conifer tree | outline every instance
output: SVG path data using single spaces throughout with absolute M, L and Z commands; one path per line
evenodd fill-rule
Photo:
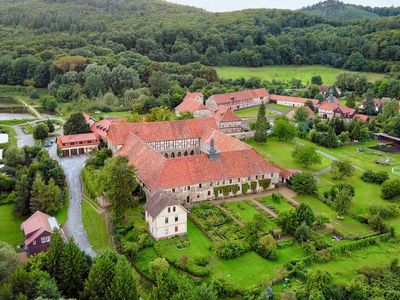
M 111 284 L 106 294 L 106 299 L 113 300 L 121 300 L 119 299 L 133 300 L 138 298 L 136 290 L 136 282 L 133 276 L 132 267 L 126 258 L 120 255 L 118 261 L 115 267 L 115 273 L 114 277 L 111 282 Z
M 334 130 L 332 127 L 330 127 L 327 134 L 326 139 L 325 146 L 329 148 L 336 148 L 337 146 L 338 140 Z
M 46 188 L 45 184 L 42 179 L 42 177 L 40 173 L 36 173 L 34 181 L 33 181 L 31 198 L 30 203 L 30 209 L 32 213 L 33 213 L 41 209 L 42 198 L 45 193 Z
M 62 274 L 61 278 L 59 278 L 58 284 L 60 291 L 62 291 L 64 295 L 68 297 L 77 299 L 80 293 L 83 289 L 84 280 L 87 276 L 89 272 L 90 264 L 90 257 L 83 253 L 73 239 L 69 239 L 67 243 L 64 245 L 64 249 L 62 252 L 62 256 L 59 258 L 63 267 Z M 128 274 L 128 273 L 125 269 L 124 272 Z
M 55 230 L 52 235 L 50 244 L 47 252 L 45 257 L 45 261 L 44 268 L 58 283 L 62 281 L 64 269 L 62 258 L 64 257 L 65 251 L 65 244 L 63 238 L 58 230 Z
M 257 143 L 265 143 L 267 140 L 267 131 L 269 128 L 269 124 L 266 118 L 265 113 L 265 107 L 264 103 L 261 103 L 258 113 L 256 124 L 256 128 L 255 132 L 254 139 Z
M 21 216 L 28 215 L 30 211 L 30 201 L 31 187 L 31 183 L 27 175 L 26 174 L 22 174 L 19 178 L 16 183 L 15 190 L 15 198 L 14 207 L 16 214 Z

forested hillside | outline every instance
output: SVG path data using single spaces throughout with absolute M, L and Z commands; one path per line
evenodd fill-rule
M 315 16 L 323 17 L 330 20 L 343 21 L 360 19 L 365 18 L 371 19 L 380 17 L 395 16 L 400 14 L 400 8 L 396 7 L 367 7 L 359 5 L 347 4 L 340 1 L 334 0 L 325 0 L 311 6 L 306 7 L 301 10 L 306 13 Z
M 279 64 L 324 64 L 356 70 L 364 70 L 382 72 L 399 69 L 400 51 L 400 16 L 370 20 L 354 21 L 350 23 L 327 21 L 320 17 L 311 16 L 302 12 L 282 10 L 249 10 L 227 13 L 211 13 L 198 9 L 176 5 L 157 0 L 27 0 L 15 1 L 7 0 L 2 2 L 0 9 L 0 22 L 1 26 L 0 47 L 1 65 L 0 83 L 20 84 L 27 79 L 34 79 L 35 86 L 46 86 L 54 74 L 53 61 L 62 56 L 81 56 L 92 62 L 114 66 L 120 63 L 129 66 L 128 57 L 137 53 L 159 62 L 177 62 L 181 64 L 196 62 L 212 66 L 216 65 L 253 66 Z M 28 66 L 26 74 L 18 72 L 18 63 Z

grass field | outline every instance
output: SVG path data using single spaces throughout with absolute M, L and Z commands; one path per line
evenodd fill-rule
M 36 119 L 21 119 L 19 120 L 4 120 L 0 121 L 0 124 L 3 125 L 8 125 L 8 126 L 24 124 L 28 122 L 34 121 Z
M 238 202 L 234 202 L 226 203 L 226 206 L 238 216 L 240 220 L 241 220 L 245 223 L 249 223 L 253 220 L 254 216 L 260 213 L 253 205 L 247 201 L 242 201 Z
M 351 210 L 354 213 L 360 215 L 369 215 L 369 207 L 372 205 L 386 205 L 391 202 L 385 200 L 381 198 L 381 189 L 380 185 L 367 183 L 361 180 L 361 172 L 355 172 L 353 176 L 342 180 L 333 180 L 329 172 L 320 176 L 319 179 L 320 192 L 326 191 L 330 189 L 333 185 L 343 182 L 351 184 L 355 189 L 355 195 L 352 201 Z
M 243 110 L 238 110 L 234 112 L 235 114 L 236 115 L 241 118 L 256 118 L 258 114 L 259 107 L 250 107 L 252 108 L 241 109 Z M 277 112 L 270 110 L 267 109 L 266 111 L 266 115 L 269 116 L 274 116 L 278 114 Z
M 82 216 L 83 224 L 85 228 L 89 241 L 93 249 L 97 252 L 107 249 L 112 249 L 112 244 L 104 216 L 100 214 L 96 211 L 92 205 L 90 205 L 88 201 L 84 200 L 81 205 L 82 212 Z
M 253 141 L 247 142 L 252 146 L 269 162 L 281 167 L 289 169 L 299 169 L 303 171 L 304 167 L 293 160 L 292 153 L 296 145 L 293 141 L 285 142 L 287 141 L 280 141 L 276 138 L 269 138 L 266 144 L 259 144 Z M 325 168 L 331 164 L 331 160 L 325 157 L 321 156 L 321 164 L 310 167 L 310 171 L 316 171 Z
M 298 196 L 296 200 L 300 203 L 305 203 L 309 205 L 313 210 L 316 214 L 323 215 L 329 218 L 330 223 L 341 233 L 347 235 L 353 235 L 366 233 L 372 230 L 365 224 L 363 224 L 348 216 L 345 217 L 344 220 L 337 220 L 337 213 L 334 211 L 327 205 L 321 201 L 311 196 L 305 195 L 307 196 Z
M 272 198 L 272 196 L 268 197 L 255 199 L 258 201 L 263 204 L 267 205 L 268 207 L 272 207 L 278 214 L 285 211 L 289 210 L 294 209 L 285 199 L 280 199 L 280 201 L 279 202 L 275 202 Z
M 6 205 L 0 205 L 0 240 L 8 243 L 14 246 L 22 242 L 23 242 L 23 235 L 21 229 L 20 231 L 20 226 L 24 219 L 19 217 L 15 216 L 13 209 L 13 204 L 8 204 Z
M 354 251 L 349 255 L 342 256 L 328 263 L 312 265 L 309 270 L 321 269 L 330 272 L 334 279 L 341 283 L 345 283 L 349 281 L 357 275 L 356 270 L 364 266 L 373 267 L 377 267 L 389 264 L 394 259 L 400 257 L 400 244 L 387 242 L 361 249 L 362 250 Z
M 245 67 L 216 67 L 217 72 L 219 77 L 225 79 L 232 79 L 258 77 L 262 80 L 272 81 L 273 79 L 281 81 L 285 81 L 293 79 L 293 78 L 302 80 L 303 84 L 311 81 L 311 77 L 315 74 L 321 75 L 324 84 L 333 84 L 338 74 L 345 72 L 352 73 L 352 72 L 327 66 L 317 65 L 306 65 L 304 66 L 268 66 L 255 68 Z M 384 74 L 361 72 L 361 73 L 366 75 L 369 81 L 375 81 L 383 78 Z

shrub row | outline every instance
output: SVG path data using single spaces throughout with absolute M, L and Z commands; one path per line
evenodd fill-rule
M 213 248 L 214 248 L 215 254 L 219 257 L 223 259 L 232 259 L 237 257 L 241 255 L 250 250 L 250 246 L 245 242 L 240 240 L 225 240 L 216 243 Z
M 389 175 L 388 173 L 384 171 L 378 172 L 374 172 L 370 170 L 369 170 L 365 172 L 364 172 L 361 178 L 364 181 L 370 183 L 382 184 L 384 182 L 388 179 L 389 179 Z

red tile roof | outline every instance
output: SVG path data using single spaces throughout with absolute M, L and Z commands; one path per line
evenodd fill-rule
M 36 211 L 35 213 L 24 222 L 22 223 L 20 227 L 23 232 L 26 239 L 25 240 L 25 245 L 28 245 L 34 240 L 38 237 L 44 232 L 52 233 L 53 231 L 49 223 L 49 218 L 51 218 L 50 216 L 46 214 L 39 211 Z
M 338 106 L 334 104 L 328 102 L 324 102 L 319 108 L 321 110 L 326 110 L 333 111 L 338 108 Z
M 189 112 L 193 113 L 198 110 L 208 110 L 204 104 L 203 101 L 203 94 L 201 93 L 188 93 L 180 104 L 175 108 L 177 112 L 181 113 L 184 112 Z
M 96 141 L 90 144 L 97 145 L 100 143 L 98 135 L 94 133 L 83 133 L 85 134 L 66 135 L 57 137 L 57 143 L 60 148 L 67 147 L 71 147 L 69 146 L 64 146 L 64 144 L 68 144 L 81 142 L 86 143 L 89 141 Z
M 203 132 L 209 128 L 219 129 L 214 118 L 204 118 L 202 119 L 196 119 L 175 121 L 157 122 L 125 123 L 127 124 L 111 124 L 109 131 L 108 137 L 114 145 L 120 145 L 124 144 L 127 137 L 132 132 L 138 135 L 142 140 L 146 142 L 168 140 L 174 140 L 196 138 L 202 136 Z
M 355 111 L 355 109 L 350 108 L 346 106 L 339 106 L 338 108 L 343 114 L 350 115 L 350 116 L 354 115 Z
M 356 118 L 360 119 L 366 122 L 368 121 L 369 117 L 369 116 L 362 114 L 356 114 L 355 113 L 354 118 Z
M 302 172 L 299 170 L 290 170 L 282 169 L 280 173 L 280 176 L 284 178 L 285 179 L 287 179 L 293 175 Z
M 297 103 L 301 103 L 305 104 L 306 102 L 310 101 L 314 104 L 312 105 L 318 105 L 319 101 L 315 99 L 306 98 L 290 96 L 285 96 L 281 95 L 271 94 L 269 98 L 271 100 L 279 101 L 283 101 Z
M 211 95 L 213 96 L 209 97 L 215 100 L 217 104 L 226 104 L 233 103 L 245 100 L 250 100 L 255 98 L 268 97 L 269 93 L 265 88 L 261 88 L 259 89 L 246 90 L 242 91 L 229 93 Z
M 236 122 L 241 121 L 241 118 L 240 118 L 233 113 L 229 108 L 223 105 L 220 105 L 214 113 L 214 115 L 213 115 L 217 122 Z

